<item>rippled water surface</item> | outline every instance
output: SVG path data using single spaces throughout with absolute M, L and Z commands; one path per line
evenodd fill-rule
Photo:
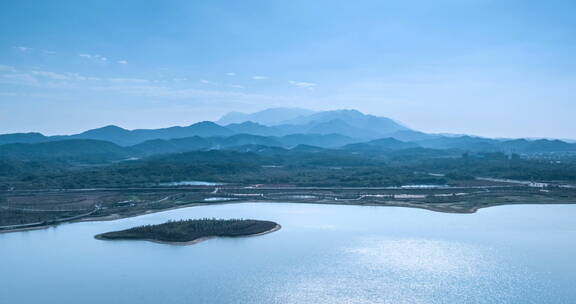
M 45 230 L 0 234 L 0 303 L 280 303 L 431 303 L 576 303 L 576 205 L 526 205 L 489 208 L 470 215 L 438 213 L 416 209 L 384 207 L 334 206 L 279 203 L 246 203 L 186 208 L 115 221 L 68 224 Z M 173 246 L 140 241 L 100 241 L 93 238 L 95 234 L 145 224 L 161 223 L 167 220 L 199 217 L 250 218 L 276 221 L 284 227 L 279 231 L 265 236 L 231 239 L 214 239 L 192 246 Z

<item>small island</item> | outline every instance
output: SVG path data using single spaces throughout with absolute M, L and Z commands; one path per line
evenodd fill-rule
M 164 224 L 139 226 L 124 230 L 104 233 L 95 236 L 96 239 L 105 240 L 144 240 L 161 243 L 183 245 L 195 244 L 213 237 L 237 237 L 261 235 L 279 230 L 281 226 L 275 222 L 247 219 L 224 219 L 204 218 L 202 219 L 194 219 L 174 221 L 169 221 Z

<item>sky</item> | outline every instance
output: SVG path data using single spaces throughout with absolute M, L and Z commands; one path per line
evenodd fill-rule
M 402 1 L 276 0 L 169 0 L 102 0 L 70 1 L 0 0 L 0 133 L 41 132 L 48 135 L 77 133 L 88 129 L 114 124 L 128 129 L 166 127 L 216 119 L 230 111 L 251 112 L 272 107 L 301 107 L 315 110 L 356 109 L 369 114 L 389 117 L 420 131 L 470 134 L 493 137 L 533 137 L 576 138 L 576 0 L 406 0 Z

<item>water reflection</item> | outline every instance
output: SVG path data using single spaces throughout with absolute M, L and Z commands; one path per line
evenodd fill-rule
M 537 294 L 529 299 L 524 298 L 526 289 L 535 283 L 529 279 L 526 269 L 519 269 L 505 263 L 496 250 L 466 243 L 423 239 L 390 239 L 378 237 L 365 237 L 357 240 L 354 246 L 341 248 L 338 252 L 324 256 L 323 263 L 293 270 L 287 285 L 278 289 L 274 303 L 393 303 L 397 304 L 408 303 L 541 303 L 543 294 Z M 535 282 L 540 288 L 544 287 L 546 282 Z

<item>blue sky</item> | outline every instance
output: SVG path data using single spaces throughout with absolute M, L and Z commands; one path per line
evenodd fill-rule
M 395 119 L 421 131 L 461 133 L 498 137 L 543 137 L 576 138 L 576 17 L 576 1 L 489 0 L 322 1 L 300 0 L 224 1 L 206 0 L 184 1 L 37 1 L 0 1 L 0 133 L 38 131 L 47 134 L 66 134 L 110 124 L 131 128 L 155 128 L 215 119 L 229 111 L 251 111 L 280 106 L 312 108 L 316 110 L 350 108 Z

